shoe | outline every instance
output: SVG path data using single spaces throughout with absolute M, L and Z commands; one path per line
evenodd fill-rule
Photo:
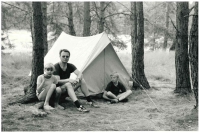
M 126 98 L 120 101 L 121 102 L 128 102 L 128 99 Z
M 89 112 L 89 110 L 88 110 L 84 107 L 82 105 L 78 108 L 77 109 L 78 111 L 83 112 Z
M 88 102 L 86 103 L 92 107 L 96 108 L 100 108 L 100 106 L 96 104 L 93 103 L 95 102 Z

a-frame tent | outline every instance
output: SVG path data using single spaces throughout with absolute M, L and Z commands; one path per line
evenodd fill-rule
M 70 57 L 69 62 L 70 63 L 74 64 L 77 68 L 79 70 L 83 73 L 83 76 L 86 82 L 87 82 L 88 88 L 92 96 L 93 95 L 98 94 L 104 91 L 107 85 L 111 80 L 110 79 L 110 75 L 113 71 L 117 71 L 120 75 L 120 82 L 122 82 L 126 88 L 127 89 L 129 89 L 128 82 L 130 80 L 130 76 L 118 57 L 113 47 L 110 42 L 110 40 L 105 32 L 92 36 L 86 37 L 82 37 L 72 36 L 62 32 L 61 34 L 55 42 L 54 44 L 47 54 L 44 59 L 44 63 L 52 63 L 54 64 L 60 61 L 59 54 L 60 49 L 68 49 L 71 53 Z M 72 74 L 70 78 L 75 78 L 75 74 Z

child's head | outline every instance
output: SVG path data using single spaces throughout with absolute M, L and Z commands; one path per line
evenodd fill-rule
M 117 82 L 119 78 L 119 74 L 117 72 L 113 72 L 110 76 L 111 77 L 111 81 L 115 83 Z
M 44 74 L 48 75 L 52 75 L 55 69 L 54 65 L 52 63 L 48 63 L 44 65 Z

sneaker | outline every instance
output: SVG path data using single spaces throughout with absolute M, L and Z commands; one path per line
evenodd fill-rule
M 86 103 L 92 107 L 96 108 L 100 108 L 100 106 L 96 104 L 93 103 L 95 102 L 88 102 Z
M 83 106 L 81 104 L 79 108 L 77 108 L 78 111 L 83 112 L 89 112 L 89 110 L 88 110 Z

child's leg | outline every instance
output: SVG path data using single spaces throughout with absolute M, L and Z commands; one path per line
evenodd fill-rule
M 126 98 L 131 94 L 132 94 L 132 91 L 131 90 L 127 90 L 127 91 L 123 93 L 118 95 L 117 97 L 119 100 L 120 101 L 121 101 Z
M 56 88 L 56 85 L 54 84 L 52 84 L 48 90 L 47 93 L 45 100 L 44 106 L 47 105 L 49 105 L 49 101 L 53 93 Z
M 113 92 L 108 91 L 106 94 L 107 97 L 111 99 L 117 99 L 117 96 L 112 93 Z
M 49 101 L 53 93 L 56 88 L 56 85 L 54 84 L 52 84 L 49 89 L 46 90 L 48 90 L 46 96 L 44 106 L 45 111 L 46 110 L 50 110 L 55 109 L 49 105 Z

